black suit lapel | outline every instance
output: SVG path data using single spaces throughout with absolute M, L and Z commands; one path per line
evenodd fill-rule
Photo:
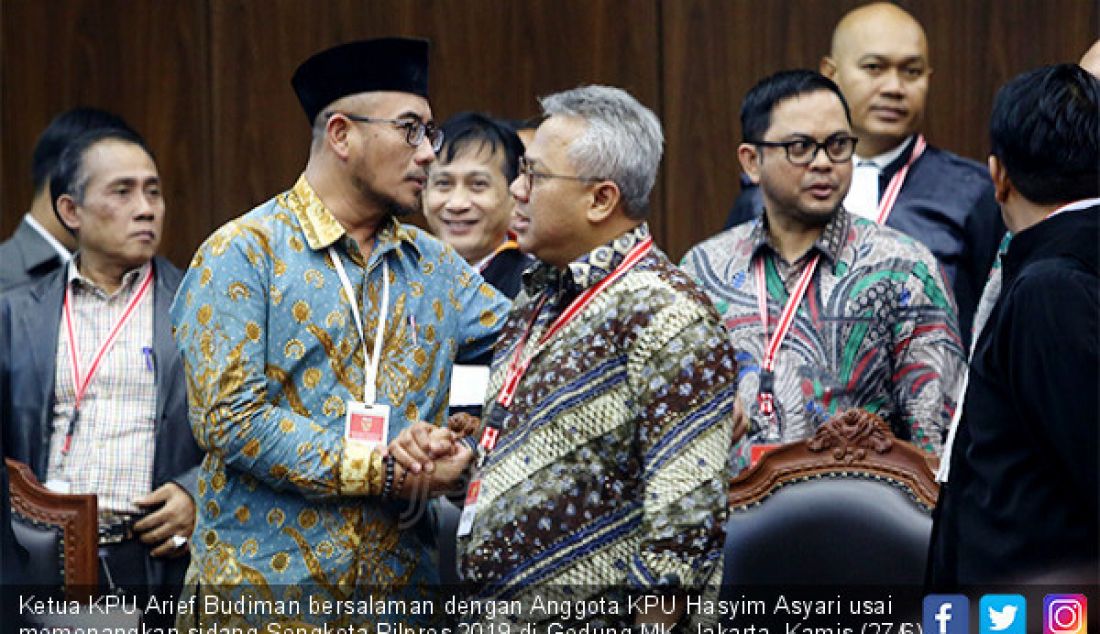
M 51 278 L 53 283 L 35 285 L 31 292 L 32 307 L 19 317 L 20 326 L 17 330 L 18 339 L 13 344 L 26 346 L 27 354 L 36 377 L 35 387 L 38 391 L 35 401 L 42 404 L 39 420 L 42 446 L 48 447 L 52 413 L 54 408 L 54 393 L 59 330 L 67 277 L 64 268 Z
M 906 148 L 893 161 L 888 164 L 880 171 L 878 184 L 879 188 L 879 198 L 881 199 L 890 181 L 893 177 L 908 161 L 915 148 L 918 135 L 913 135 L 906 143 Z

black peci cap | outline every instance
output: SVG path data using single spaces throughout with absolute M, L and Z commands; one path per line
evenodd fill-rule
M 382 38 L 346 43 L 317 53 L 301 64 L 293 75 L 291 83 L 311 124 L 319 113 L 329 104 L 347 95 L 375 91 L 388 91 L 405 92 L 428 98 L 428 41 L 424 39 L 400 38 Z

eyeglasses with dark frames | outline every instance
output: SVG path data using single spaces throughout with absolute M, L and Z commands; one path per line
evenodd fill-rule
M 803 136 L 787 141 L 754 141 L 754 145 L 766 147 L 780 147 L 784 148 L 788 162 L 798 166 L 810 165 L 816 158 L 818 151 L 824 150 L 827 157 L 833 163 L 842 163 L 851 159 L 858 141 L 856 137 L 845 134 L 837 133 L 820 142 L 810 137 Z
M 539 178 L 548 179 L 552 178 L 572 180 L 582 182 L 598 182 L 608 180 L 607 178 L 595 177 L 586 177 L 558 174 L 536 170 L 532 162 L 525 155 L 518 158 L 518 172 L 521 179 L 522 190 L 525 197 L 530 194 L 533 184 L 535 178 Z
M 336 114 L 340 114 L 352 121 L 364 123 L 386 123 L 405 130 L 405 140 L 412 147 L 417 147 L 427 138 L 434 152 L 438 153 L 443 145 L 444 135 L 443 131 L 431 123 L 427 123 L 414 119 L 398 119 L 378 118 L 341 112 L 327 112 L 324 117 L 328 118 Z

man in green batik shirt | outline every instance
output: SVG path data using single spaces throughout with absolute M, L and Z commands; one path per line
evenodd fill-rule
M 752 424 L 749 433 L 730 455 L 736 472 L 749 464 L 752 446 L 798 441 L 812 436 L 819 425 L 848 408 L 859 407 L 881 415 L 897 436 L 938 455 L 955 406 L 958 381 L 966 365 L 954 302 L 940 266 L 927 247 L 893 229 L 849 213 L 842 206 L 852 175 L 851 159 L 856 145 L 847 104 L 835 83 L 812 71 L 788 71 L 763 79 L 746 96 L 740 112 L 744 139 L 737 152 L 743 168 L 760 187 L 765 199 L 765 215 L 720 234 L 690 249 L 682 264 L 707 290 L 729 331 L 740 369 L 739 395 Z

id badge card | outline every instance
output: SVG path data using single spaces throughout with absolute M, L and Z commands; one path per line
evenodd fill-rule
M 372 448 L 386 444 L 388 439 L 390 406 L 383 404 L 377 404 L 370 405 L 357 401 L 352 401 L 347 404 L 345 427 L 345 438 L 347 442 L 356 442 Z
M 478 500 L 481 492 L 481 479 L 476 479 L 470 482 L 457 530 L 457 536 L 462 537 L 469 535 L 471 531 L 473 522 L 476 516 Z
M 781 446 L 780 443 L 765 443 L 763 444 L 752 444 L 750 451 L 750 467 L 756 465 L 762 458 L 765 454 Z

